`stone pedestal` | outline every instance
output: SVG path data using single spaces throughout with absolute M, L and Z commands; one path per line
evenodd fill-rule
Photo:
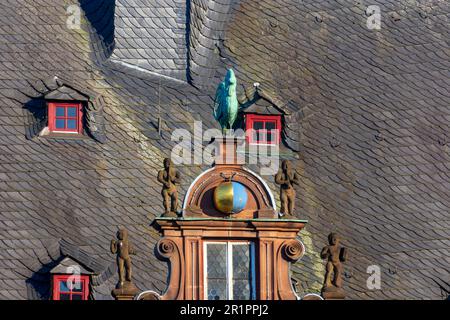
M 126 281 L 123 286 L 117 288 L 112 290 L 112 294 L 115 299 L 118 300 L 133 300 L 136 295 L 139 291 L 139 289 L 131 282 Z
M 177 218 L 178 216 L 176 212 L 172 211 L 165 213 L 161 216 L 164 217 L 168 217 Z
M 341 300 L 345 299 L 345 294 L 344 289 L 333 286 L 329 287 L 327 287 L 322 289 L 322 297 L 326 300 Z
M 215 138 L 216 149 L 215 166 L 228 165 L 236 165 L 240 166 L 245 164 L 245 158 L 242 154 L 237 152 L 239 148 L 245 151 L 245 138 L 242 137 L 227 136 L 223 137 L 219 137 Z

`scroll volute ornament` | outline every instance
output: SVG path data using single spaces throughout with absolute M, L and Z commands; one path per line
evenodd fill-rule
M 294 262 L 298 260 L 303 256 L 305 249 L 303 244 L 298 240 L 297 239 L 293 239 L 293 240 L 286 241 L 283 246 L 283 252 L 285 259 L 289 261 L 290 262 Z
M 278 299 L 283 300 L 294 300 L 298 299 L 293 290 L 290 275 L 290 263 L 296 262 L 298 260 L 302 257 L 305 251 L 304 245 L 297 239 L 293 239 L 284 241 L 280 247 L 280 252 L 278 260 L 278 270 L 277 275 L 278 279 L 277 284 L 277 289 Z
M 165 259 L 168 259 L 170 264 L 170 281 L 167 289 L 165 293 L 161 296 L 155 296 L 150 299 L 154 300 L 178 300 L 183 299 L 183 295 L 185 282 L 184 271 L 184 261 L 182 251 L 181 249 L 182 243 L 177 243 L 179 239 L 174 239 L 162 238 L 157 244 L 157 251 L 160 256 Z
M 168 239 L 161 239 L 158 243 L 158 253 L 163 257 L 169 259 L 174 254 L 175 250 L 175 246 L 176 246 L 172 240 Z

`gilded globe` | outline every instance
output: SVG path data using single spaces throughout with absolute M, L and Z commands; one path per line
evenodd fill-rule
M 233 181 L 231 182 L 227 181 L 222 183 L 215 188 L 213 198 L 216 209 L 223 213 L 230 214 L 237 213 L 243 210 L 247 203 L 248 198 L 246 188 L 242 184 Z

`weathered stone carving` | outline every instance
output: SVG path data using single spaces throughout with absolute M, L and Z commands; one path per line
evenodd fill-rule
M 159 171 L 157 178 L 160 183 L 162 183 L 163 187 L 161 193 L 163 198 L 163 202 L 165 210 L 163 216 L 170 217 L 177 217 L 178 205 L 178 198 L 177 185 L 180 181 L 180 175 L 169 158 L 165 158 L 163 164 L 164 162 L 164 169 Z
M 136 254 L 128 238 L 128 234 L 127 230 L 122 228 L 117 233 L 117 240 L 111 240 L 110 247 L 112 253 L 117 255 L 117 261 L 119 277 L 119 281 L 112 293 L 118 300 L 123 299 L 132 299 L 138 290 L 132 282 L 132 268 L 131 259 L 130 255 Z
M 325 299 L 341 299 L 345 298 L 345 294 L 342 288 L 343 283 L 342 282 L 343 267 L 342 262 L 345 262 L 347 258 L 347 249 L 339 246 L 340 238 L 336 233 L 330 233 L 328 237 L 329 244 L 322 249 L 321 254 L 322 259 L 327 259 L 326 268 L 325 278 L 323 287 L 322 294 Z M 333 278 L 331 277 L 334 272 Z
M 298 183 L 299 178 L 296 172 L 292 168 L 290 161 L 283 159 L 281 168 L 275 176 L 275 181 L 280 187 L 280 200 L 281 204 L 280 213 L 290 217 L 294 215 L 295 203 L 295 199 L 296 193 L 293 185 Z

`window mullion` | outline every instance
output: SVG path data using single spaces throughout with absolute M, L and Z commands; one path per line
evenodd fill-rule
M 208 262 L 207 258 L 208 252 L 208 243 L 205 242 L 204 245 L 204 251 L 203 256 L 204 262 L 203 271 L 205 276 L 204 277 L 204 299 L 207 300 L 208 300 L 208 278 L 209 280 L 208 271 Z
M 256 268 L 255 262 L 256 264 L 255 257 L 255 246 L 253 242 L 251 242 L 249 243 L 250 247 L 250 265 L 251 271 L 250 275 L 251 277 L 250 282 L 251 296 L 251 300 L 256 300 L 256 272 L 255 268 Z
M 227 278 L 228 296 L 228 300 L 232 300 L 233 298 L 233 285 L 232 281 L 233 275 L 233 265 L 232 248 L 232 244 L 229 242 L 227 242 L 227 274 L 228 280 Z

